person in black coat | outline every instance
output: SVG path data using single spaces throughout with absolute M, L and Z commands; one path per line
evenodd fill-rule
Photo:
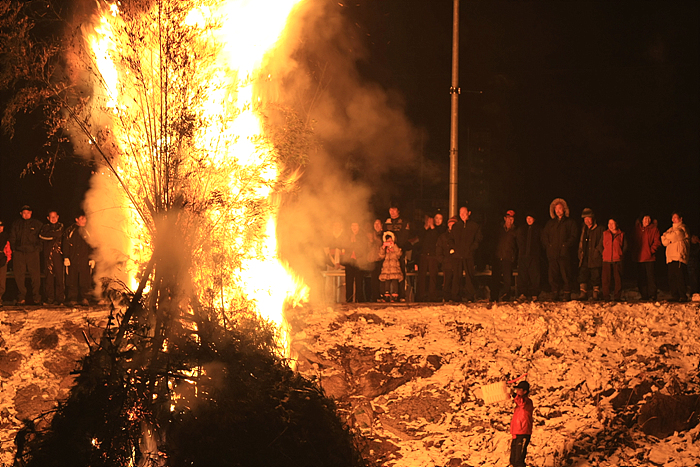
M 601 279 L 601 275 L 603 264 L 602 249 L 603 231 L 604 229 L 597 224 L 593 210 L 589 208 L 585 208 L 582 213 L 582 217 L 584 221 L 578 247 L 579 268 L 578 281 L 580 285 L 579 296 L 578 300 L 586 300 L 591 297 L 596 300 L 600 298 Z M 588 293 L 592 291 L 592 295 Z
M 550 219 L 544 228 L 542 236 L 542 242 L 546 252 L 549 265 L 549 280 L 554 299 L 560 298 L 567 302 L 571 297 L 571 285 L 573 281 L 572 260 L 578 236 L 577 225 L 569 216 L 570 210 L 565 200 L 558 198 L 550 203 Z
M 45 292 L 47 300 L 47 304 L 62 303 L 64 299 L 65 286 L 64 283 L 64 268 L 62 252 L 62 243 L 64 230 L 64 226 L 59 220 L 59 214 L 55 211 L 50 211 L 47 218 L 50 222 L 43 225 L 39 237 L 42 241 L 43 245 L 44 261 L 46 278 L 45 281 Z
M 441 265 L 444 277 L 443 298 L 446 301 L 454 300 L 451 294 L 451 288 L 454 278 L 454 272 L 457 260 L 454 258 L 455 248 L 453 230 L 454 226 L 458 221 L 458 217 L 451 217 L 447 223 L 448 229 L 444 233 L 440 235 L 436 244 L 436 257 Z
M 466 293 L 465 300 L 472 301 L 476 299 L 474 255 L 483 238 L 480 225 L 470 219 L 471 213 L 467 207 L 464 206 L 459 209 L 459 219 L 453 228 L 453 233 L 455 244 L 455 268 L 451 291 L 452 299 L 459 302 L 462 296 L 461 292 L 462 278 L 464 272 L 465 278 L 464 282 Z
M 526 218 L 526 223 L 518 228 L 516 236 L 518 251 L 518 291 L 520 300 L 525 300 L 529 298 L 536 301 L 541 291 L 540 280 L 540 261 L 542 253 L 541 236 L 542 238 L 542 228 L 536 223 L 536 219 L 532 213 L 527 213 Z
M 92 279 L 91 272 L 95 264 L 91 257 L 92 250 L 89 244 L 90 234 L 86 227 L 87 219 L 85 215 L 81 213 L 75 218 L 76 222 L 66 230 L 63 240 L 64 265 L 67 272 L 66 276 L 67 294 L 67 304 L 75 304 L 80 294 L 82 305 L 89 305 L 90 290 L 92 289 Z
M 492 298 L 497 298 L 499 301 L 511 299 L 512 277 L 513 268 L 516 258 L 516 230 L 514 226 L 515 214 L 514 210 L 508 210 L 505 215 L 503 224 L 500 230 L 496 249 L 495 268 L 493 278 L 493 283 Z M 497 296 L 494 291 L 498 291 Z
M 40 285 L 40 261 L 41 243 L 38 237 L 43 224 L 38 220 L 32 218 L 32 208 L 25 204 L 20 211 L 21 218 L 14 222 L 10 232 L 9 239 L 13 256 L 13 265 L 18 292 L 17 305 L 25 305 L 27 290 L 25 282 L 26 275 L 28 272 L 31 280 L 34 304 L 41 304 Z
M 439 264 L 436 251 L 438 238 L 447 230 L 442 222 L 442 214 L 437 214 L 434 218 L 426 215 L 424 227 L 419 233 L 419 239 L 418 243 L 420 250 L 420 254 L 418 263 L 417 292 L 417 301 L 426 301 L 435 302 L 438 300 L 437 293 L 437 282 L 438 268 Z M 428 284 L 428 291 L 426 296 L 426 276 Z

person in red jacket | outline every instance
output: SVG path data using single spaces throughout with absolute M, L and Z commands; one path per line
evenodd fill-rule
M 525 467 L 525 460 L 527 453 L 527 448 L 530 442 L 533 425 L 533 415 L 534 405 L 529 397 L 530 385 L 527 381 L 520 381 L 515 387 L 515 392 L 513 398 L 516 405 L 510 427 L 512 437 L 510 459 L 510 465 L 514 467 Z
M 619 228 L 617 223 L 614 219 L 610 219 L 608 223 L 608 229 L 603 234 L 602 248 L 603 258 L 602 281 L 602 287 L 603 299 L 607 301 L 610 300 L 610 280 L 612 275 L 614 278 L 615 285 L 614 287 L 613 300 L 618 301 L 621 299 L 622 284 L 622 271 L 623 257 L 627 247 L 627 242 L 625 234 Z
M 636 221 L 632 255 L 633 260 L 637 263 L 637 267 L 638 289 L 641 296 L 641 300 L 649 300 L 656 301 L 657 297 L 657 291 L 655 279 L 654 267 L 656 259 L 655 254 L 658 249 L 661 245 L 660 235 L 656 220 L 647 215 L 643 215 Z
M 9 241 L 9 234 L 4 232 L 4 226 L 1 220 L 0 222 L 0 307 L 3 307 L 2 298 L 5 291 L 6 281 L 7 263 L 11 260 L 12 254 Z

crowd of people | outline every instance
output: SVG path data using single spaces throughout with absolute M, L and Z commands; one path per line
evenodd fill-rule
M 607 229 L 599 224 L 592 209 L 586 208 L 581 212 L 582 227 L 572 218 L 567 202 L 560 197 L 550 203 L 550 218 L 542 226 L 533 212 L 526 212 L 523 225 L 516 226 L 516 212 L 507 210 L 498 231 L 490 267 L 479 276 L 490 276 L 487 297 L 480 296 L 474 257 L 485 239 L 481 226 L 471 218 L 473 214 L 467 206 L 460 207 L 459 215 L 446 220 L 441 212 L 425 216 L 424 225 L 416 229 L 402 219 L 398 207 L 391 206 L 387 221 L 375 220 L 370 232 L 362 233 L 359 223 L 353 222 L 347 235 L 341 222 L 335 222 L 324 250 L 328 270 L 345 270 L 346 302 L 378 301 L 383 302 L 405 301 L 407 272 L 415 272 L 415 300 L 428 302 L 451 301 L 474 301 L 480 298 L 495 300 L 538 300 L 543 289 L 542 271 L 546 270 L 550 299 L 566 301 L 571 299 L 617 301 L 622 299 L 623 265 L 630 261 L 636 264 L 638 290 L 642 301 L 657 301 L 658 293 L 655 269 L 656 256 L 664 246 L 671 301 L 689 301 L 688 289 L 698 300 L 698 257 L 700 241 L 697 235 L 690 235 L 679 212 L 672 213 L 670 228 L 661 235 L 656 220 L 646 213 L 640 215 L 631 234 L 623 232 L 616 218 L 607 219 Z M 512 283 L 517 270 L 517 287 Z
M 46 224 L 34 218 L 32 208 L 25 204 L 20 210 L 20 218 L 13 222 L 8 231 L 0 220 L 0 307 L 6 288 L 8 262 L 12 261 L 13 271 L 18 291 L 16 305 L 27 305 L 29 300 L 35 305 L 88 305 L 92 297 L 93 282 L 92 275 L 95 263 L 91 256 L 92 252 L 89 242 L 89 233 L 86 227 L 88 218 L 82 211 L 75 216 L 75 223 L 67 228 L 59 221 L 59 215 L 54 209 L 48 212 Z M 42 264 L 45 278 L 43 285 L 43 298 L 41 288 Z M 26 281 L 28 277 L 32 290 L 27 290 Z

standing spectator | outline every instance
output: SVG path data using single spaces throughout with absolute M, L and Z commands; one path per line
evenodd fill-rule
M 610 219 L 608 223 L 608 229 L 603 234 L 603 241 L 601 246 L 603 263 L 602 276 L 602 284 L 603 300 L 610 301 L 610 281 L 612 275 L 615 285 L 612 300 L 617 301 L 621 300 L 622 284 L 622 271 L 624 254 L 627 248 L 627 242 L 625 234 L 620 229 L 615 219 Z
M 41 304 L 40 285 L 40 258 L 41 244 L 39 239 L 42 223 L 38 220 L 32 218 L 32 208 L 25 204 L 20 211 L 21 218 L 13 223 L 9 237 L 11 248 L 14 255 L 13 262 L 16 283 L 19 291 L 17 301 L 17 305 L 25 305 L 27 290 L 25 282 L 25 276 L 28 271 L 31 280 L 33 300 L 36 305 Z
M 554 300 L 560 299 L 567 301 L 571 299 L 572 269 L 572 251 L 575 247 L 577 236 L 576 222 L 569 218 L 570 211 L 565 199 L 557 198 L 550 203 L 550 218 L 543 230 L 542 241 L 545 248 L 549 264 L 549 280 Z
M 527 448 L 530 442 L 533 428 L 533 416 L 534 406 L 531 399 L 529 398 L 530 386 L 527 381 L 520 381 L 515 387 L 515 394 L 513 394 L 513 400 L 516 406 L 513 415 L 510 427 L 512 440 L 511 444 L 510 465 L 514 467 L 525 467 L 525 459 L 527 455 Z
M 7 263 L 11 260 L 12 253 L 9 240 L 9 234 L 4 231 L 4 224 L 0 220 L 0 307 L 3 307 L 2 298 L 5 292 L 6 282 Z
M 700 262 L 700 237 L 693 235 L 690 238 L 688 258 L 687 266 L 690 291 L 692 301 L 700 301 L 700 280 L 699 276 Z
M 660 234 L 657 225 L 657 221 L 649 216 L 644 214 L 635 222 L 635 233 L 633 245 L 632 258 L 637 264 L 638 289 L 642 300 L 649 300 L 656 301 L 657 297 L 657 289 L 656 285 L 654 267 L 656 259 L 655 253 L 661 245 Z
M 405 298 L 406 255 L 412 248 L 410 225 L 400 217 L 400 210 L 396 205 L 392 205 L 389 210 L 390 217 L 385 222 L 384 227 L 384 231 L 388 231 L 393 232 L 395 238 L 394 242 L 401 251 L 401 256 L 399 260 L 399 264 L 401 269 L 402 277 L 399 282 L 399 299 L 403 301 Z
M 76 218 L 74 224 L 66 230 L 63 241 L 64 265 L 67 271 L 66 278 L 68 305 L 76 304 L 79 296 L 83 299 L 80 302 L 81 305 L 89 305 L 88 299 L 92 285 L 92 280 L 91 271 L 96 263 L 90 258 L 91 248 L 89 244 L 90 235 L 88 230 L 86 229 L 87 219 L 84 213 L 80 213 Z
M 582 228 L 578 249 L 579 267 L 578 281 L 580 286 L 579 296 L 579 300 L 586 300 L 590 297 L 588 292 L 592 291 L 592 298 L 596 300 L 600 299 L 601 272 L 603 265 L 603 261 L 600 247 L 603 237 L 603 228 L 598 225 L 595 218 L 594 213 L 591 208 L 585 208 L 582 213 L 584 224 Z
M 371 267 L 370 278 L 370 288 L 371 292 L 370 301 L 375 302 L 382 301 L 382 297 L 381 284 L 379 278 L 383 261 L 379 256 L 379 251 L 383 242 L 383 225 L 381 219 L 376 219 L 373 224 L 373 228 L 372 232 L 368 233 L 368 242 L 369 246 L 368 259 L 370 269 Z
M 534 302 L 538 298 L 540 291 L 540 261 L 542 252 L 541 245 L 542 228 L 534 222 L 537 220 L 531 212 L 526 215 L 526 224 L 518 228 L 516 235 L 518 251 L 518 291 L 520 300 L 525 300 L 531 298 Z
M 329 269 L 340 269 L 344 258 L 343 240 L 344 232 L 341 222 L 337 221 L 332 223 L 331 234 L 326 241 L 326 246 L 324 247 L 324 251 L 326 258 L 326 264 Z
M 459 209 L 459 219 L 453 228 L 453 232 L 455 245 L 455 266 L 451 292 L 452 299 L 459 302 L 462 298 L 461 288 L 463 272 L 465 276 L 466 301 L 472 301 L 476 299 L 474 255 L 483 238 L 481 228 L 476 222 L 470 220 L 471 212 L 465 205 Z
M 60 304 L 64 301 L 64 269 L 62 253 L 62 239 L 64 231 L 64 226 L 59 220 L 59 216 L 56 211 L 50 211 L 47 218 L 49 223 L 43 225 L 39 237 L 42 241 L 43 245 L 44 261 L 46 278 L 45 281 L 45 293 L 47 300 L 46 304 L 51 305 L 55 303 Z
M 383 285 L 383 289 L 384 297 L 386 302 L 395 302 L 399 300 L 399 296 L 398 291 L 399 283 L 403 278 L 403 274 L 400 267 L 399 262 L 402 255 L 402 251 L 394 242 L 395 236 L 393 232 L 389 231 L 384 234 L 383 238 L 384 242 L 380 250 L 379 255 L 383 260 L 382 270 L 380 274 L 379 278 Z
M 688 258 L 689 236 L 683 221 L 682 215 L 678 212 L 674 212 L 672 216 L 672 226 L 661 237 L 662 244 L 666 247 L 666 257 L 668 268 L 669 283 L 672 300 L 682 302 L 687 301 L 687 290 L 685 282 L 685 277 Z
M 346 299 L 346 303 L 360 302 L 364 302 L 363 282 L 364 272 L 361 268 L 361 264 L 364 264 L 367 253 L 367 245 L 363 237 L 359 232 L 359 222 L 351 223 L 350 233 L 345 244 L 343 265 L 345 269 Z
M 436 251 L 438 238 L 444 233 L 445 229 L 442 223 L 442 214 L 437 214 L 434 218 L 429 216 L 425 216 L 425 222 L 423 230 L 419 233 L 420 256 L 418 263 L 417 292 L 417 301 L 424 301 L 437 302 L 437 282 L 438 268 L 439 264 Z M 428 281 L 428 292 L 426 296 L 426 273 Z
M 450 302 L 456 298 L 451 296 L 451 289 L 454 273 L 456 266 L 456 259 L 454 258 L 455 248 L 453 230 L 454 225 L 458 222 L 458 217 L 452 217 L 447 221 L 448 230 L 439 236 L 436 246 L 436 254 L 438 261 L 441 265 L 444 277 L 443 286 L 443 299 Z
M 512 272 L 516 257 L 517 240 L 516 239 L 516 229 L 514 228 L 515 212 L 509 209 L 504 217 L 504 221 L 499 236 L 496 251 L 496 266 L 493 278 L 493 290 L 498 292 L 496 298 L 500 301 L 511 299 L 512 279 Z

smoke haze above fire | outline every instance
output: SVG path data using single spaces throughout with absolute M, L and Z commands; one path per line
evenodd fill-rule
M 308 157 L 298 192 L 284 204 L 280 218 L 280 243 L 282 254 L 315 290 L 319 284 L 311 284 L 311 275 L 317 270 L 332 222 L 340 221 L 346 230 L 351 222 L 359 222 L 363 231 L 369 231 L 375 214 L 370 203 L 374 199 L 386 204 L 382 219 L 386 217 L 392 194 L 386 181 L 413 171 L 416 158 L 416 129 L 406 116 L 402 99 L 399 95 L 361 77 L 356 65 L 366 56 L 363 47 L 339 4 L 320 0 L 307 0 L 301 4 L 288 25 L 286 40 L 280 47 L 270 66 L 273 82 L 277 84 L 274 94 L 281 104 L 293 108 L 312 126 L 317 145 Z

